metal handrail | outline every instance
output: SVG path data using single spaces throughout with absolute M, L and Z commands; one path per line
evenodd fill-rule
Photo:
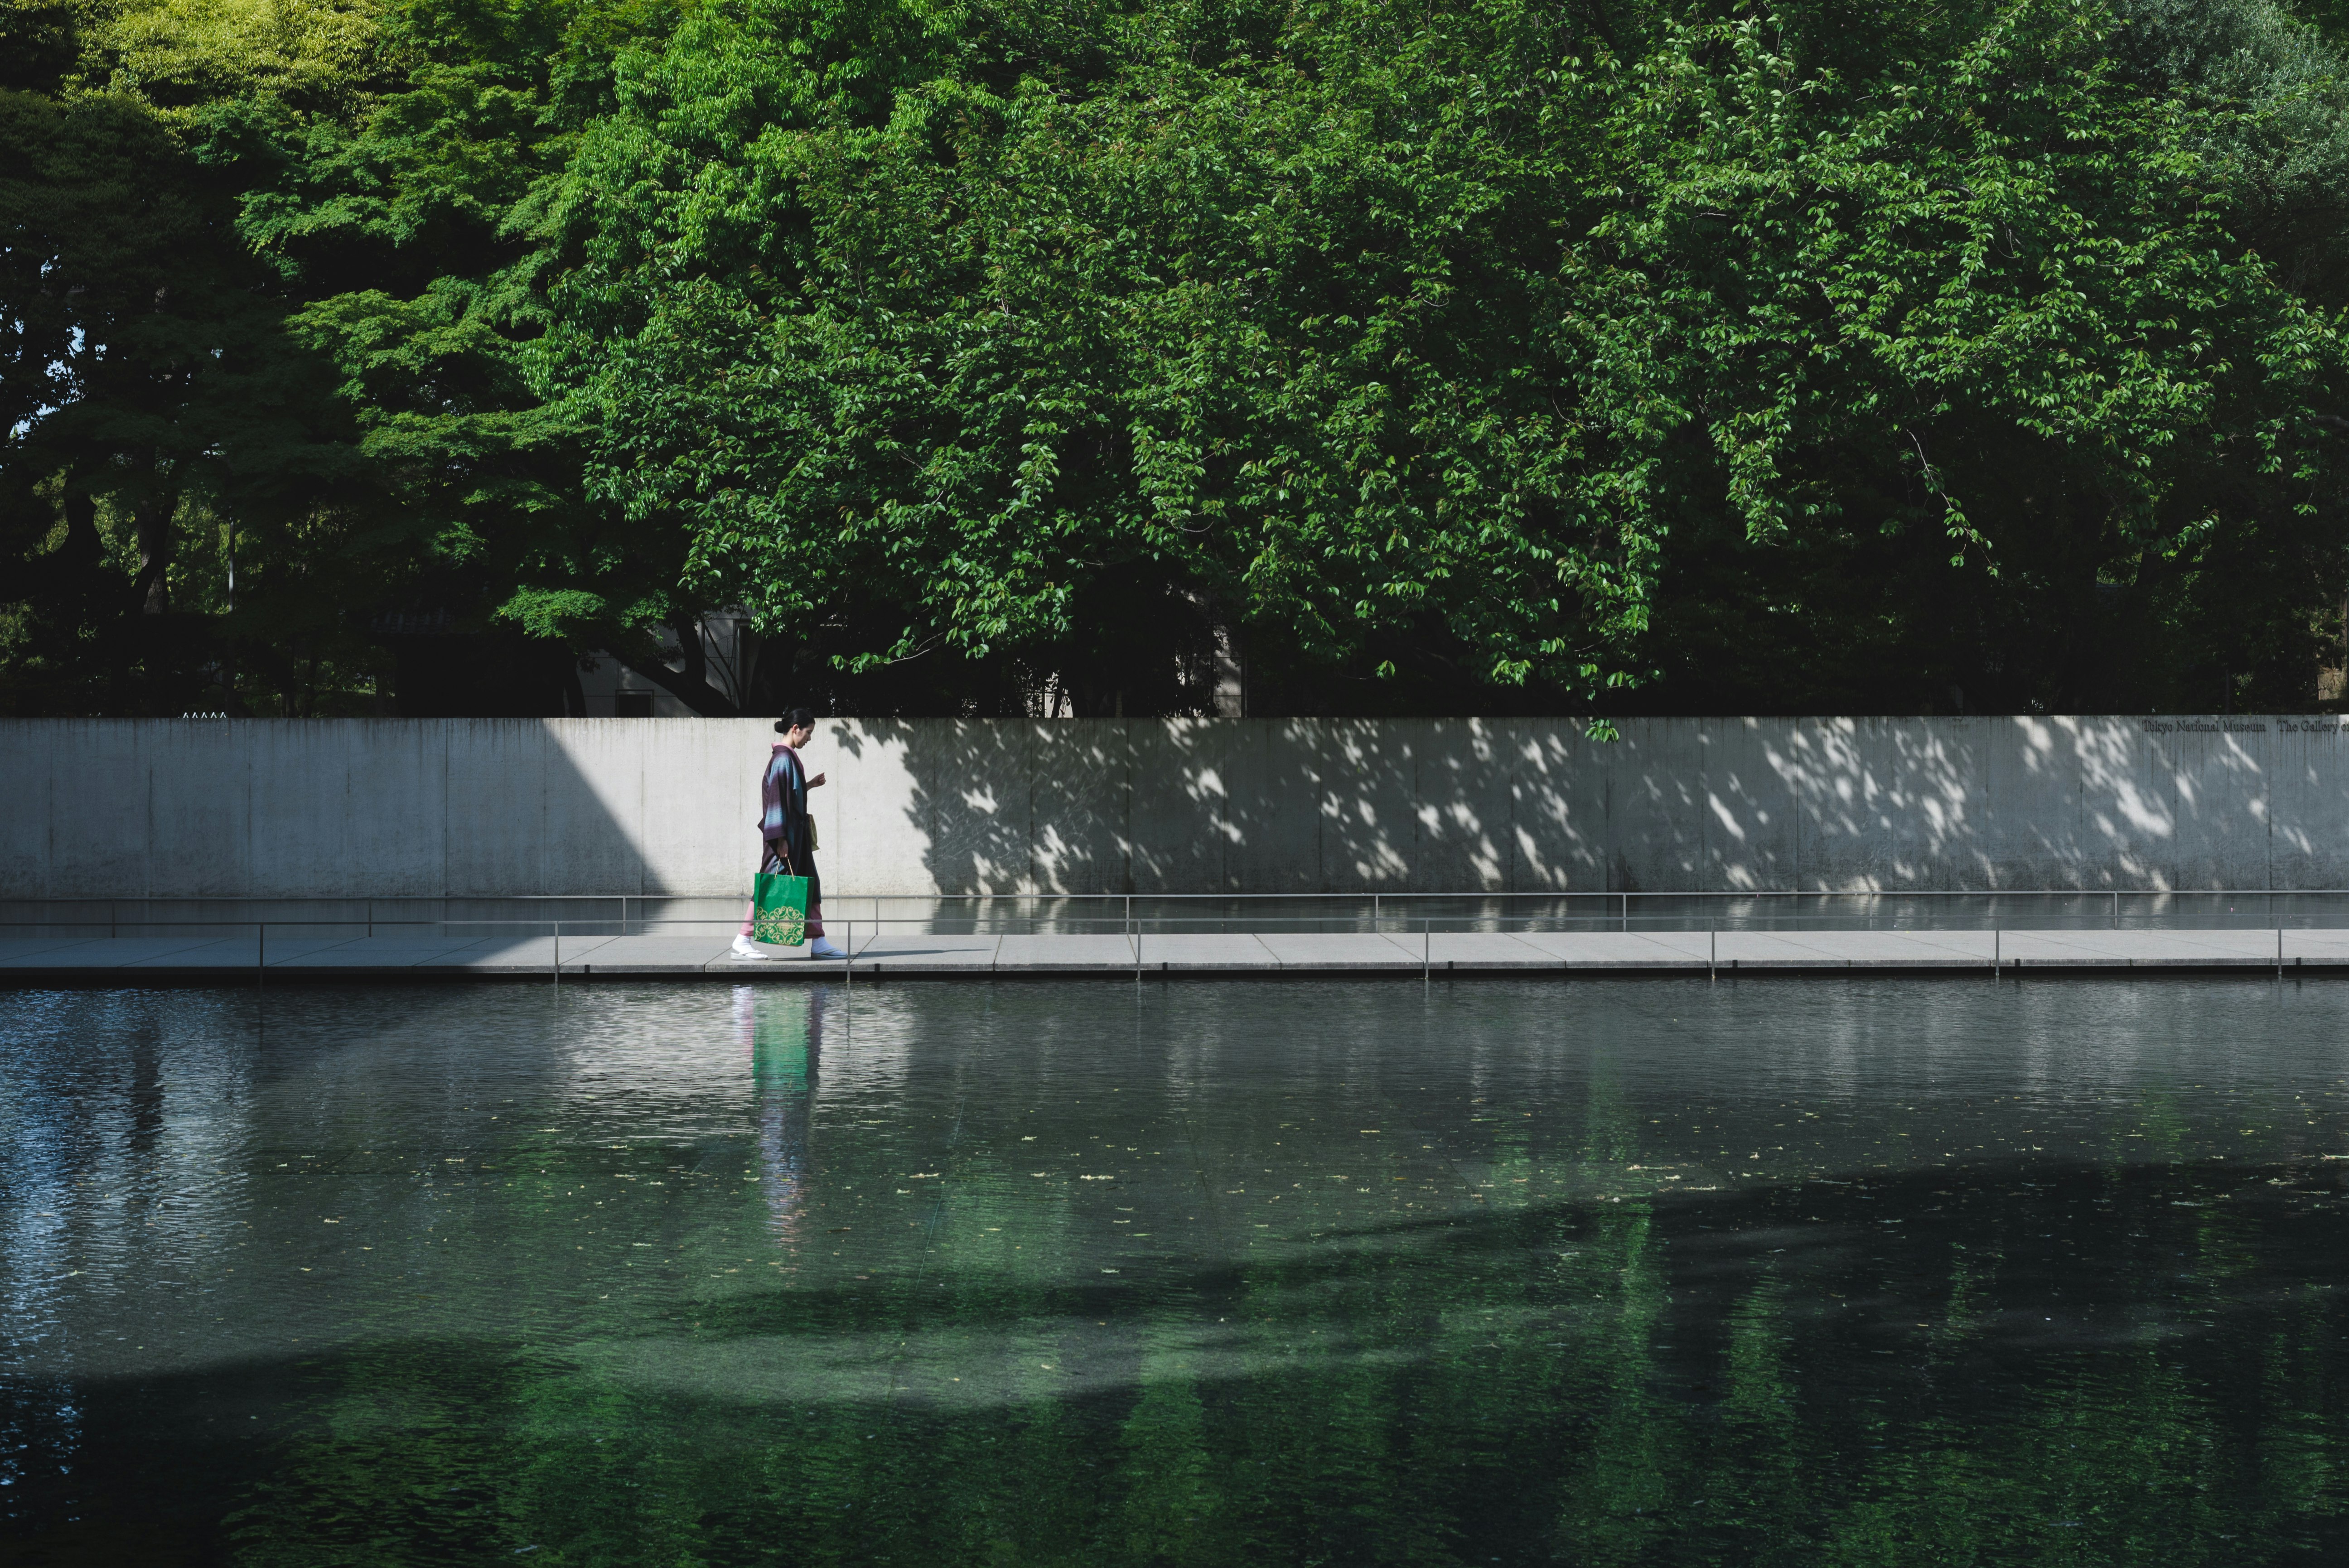
M 560 985 L 563 965 L 561 946 L 564 923 L 561 920 L 443 919 L 377 923 L 372 920 L 335 919 L 254 921 L 137 922 L 140 925 L 176 929 L 238 928 L 251 923 L 256 934 L 254 983 L 257 987 L 264 983 L 267 967 L 267 940 L 270 925 L 303 929 L 367 924 L 370 939 L 376 923 L 387 923 L 400 927 L 434 927 L 445 933 L 451 927 L 497 927 L 551 928 L 553 939 L 550 970 L 554 985 Z M 1129 908 L 1118 921 L 1118 934 L 1129 938 L 1135 981 L 1139 985 L 1144 973 L 1143 939 L 1148 934 L 1144 924 L 1155 924 L 1164 935 L 1164 926 L 1182 925 L 1229 927 L 1234 916 L 1185 918 L 1162 916 L 1154 921 L 1136 923 Z M 854 934 L 859 920 L 843 916 L 840 921 L 847 944 L 843 958 L 843 975 L 853 990 L 858 948 Z M 933 919 L 911 916 L 888 919 L 875 914 L 861 922 L 872 929 L 865 948 L 879 938 L 883 925 L 926 926 L 936 923 Z M 1522 927 L 1528 935 L 1548 929 L 1563 935 L 1566 923 L 1588 923 L 1588 918 L 1562 915 L 1529 918 Z M 1432 980 L 1432 937 L 1439 917 L 1428 915 L 1416 918 L 1423 937 L 1423 982 Z M 665 917 L 651 923 L 662 926 L 729 926 L 738 923 L 733 916 L 723 918 Z M 1996 923 L 1990 929 L 1993 939 L 1990 973 L 1994 981 L 2002 975 L 2004 925 Z M 1705 928 L 1708 938 L 1706 962 L 1708 978 L 1717 977 L 1720 928 L 1717 923 Z M 2280 984 L 2285 972 L 2285 928 L 2280 921 L 2273 925 L 2275 975 Z M 1464 933 L 1486 934 L 1482 928 L 1500 925 L 1502 917 L 1475 915 L 1454 917 Z M 1413 917 L 1400 916 L 1401 930 L 1389 931 L 1379 921 L 1368 932 L 1357 931 L 1337 934 L 1408 935 Z M 1302 919 L 1265 921 L 1258 916 L 1253 923 L 1282 925 L 1321 925 L 1325 921 Z M 51 921 L 0 922 L 0 929 L 83 923 Z M 616 921 L 572 921 L 571 925 L 630 924 L 625 916 Z M 1109 927 L 1109 920 L 1071 922 L 1061 916 L 1056 923 Z M 1914 931 L 1959 933 L 1961 928 L 1912 927 Z M 1696 927 L 1682 926 L 1673 934 L 1694 934 Z M 626 939 L 626 932 L 607 934 L 607 939 Z M 1629 931 L 1628 905 L 1622 917 L 1624 930 Z M 2340 925 L 2301 929 L 2344 929 Z M 2171 929 L 2209 929 L 2189 926 Z M 1508 934 L 1505 929 L 1492 934 Z M 999 936 L 1019 934 L 997 933 Z M 1026 934 L 1046 934 L 1031 931 Z
M 1563 890 L 1518 892 L 1382 890 L 1315 892 L 1072 892 L 885 893 L 843 892 L 832 895 L 842 901 L 907 903 L 1090 901 L 1241 901 L 1532 900 L 2066 898 L 2224 898 L 2349 897 L 2349 888 L 2160 888 L 1887 889 Z M 0 895 L 0 903 L 170 904 L 481 903 L 650 903 L 742 898 L 746 891 L 728 892 L 532 894 L 88 895 Z
M 740 916 L 720 917 L 646 916 L 560 920 L 453 917 L 428 920 L 373 920 L 372 925 L 396 929 L 507 927 L 539 928 L 624 925 L 635 930 L 614 934 L 643 934 L 662 927 L 736 925 Z M 1390 927 L 1408 931 L 1426 923 L 1469 932 L 1477 929 L 1578 929 L 1595 924 L 1615 924 L 1617 916 L 1561 914 L 1515 916 L 1496 914 L 1398 915 L 1354 928 L 1354 934 L 1376 934 Z M 1330 917 L 1279 917 L 1240 915 L 1187 916 L 1148 914 L 1130 920 L 1045 916 L 1050 924 L 1084 926 L 1123 934 L 1139 926 L 1228 927 L 1237 923 L 1285 927 L 1318 926 L 1336 923 Z M 1731 925 L 1692 926 L 1672 915 L 1634 916 L 1634 926 L 1655 930 L 1827 929 L 1853 925 L 1864 916 L 1746 917 Z M 358 917 L 340 919 L 183 920 L 137 919 L 122 923 L 142 929 L 181 930 L 230 929 L 264 925 L 273 928 L 349 927 L 371 923 Z M 95 927 L 104 923 L 48 918 L 0 922 L 0 930 Z M 2273 929 L 2271 922 L 2248 913 L 2228 926 L 2171 923 L 2146 929 Z M 853 916 L 857 924 L 925 926 L 938 923 L 926 916 Z M 1925 933 L 1991 929 L 1987 926 L 1895 925 L 1866 928 Z M 2300 929 L 2349 929 L 2349 911 L 2334 923 L 2318 925 L 2316 914 L 2302 914 Z M 2006 929 L 2075 930 L 2075 926 L 2019 927 L 2009 924 Z M 2208 914 L 2186 919 L 2219 921 L 2224 917 Z M 845 924 L 852 916 L 835 916 Z
M 1309 903 L 1358 909 L 1367 900 L 1374 923 L 1392 904 L 1407 908 L 1435 903 L 1498 905 L 1533 901 L 1566 906 L 1594 903 L 1614 914 L 1564 918 L 1612 919 L 1619 931 L 1633 929 L 1635 901 L 1646 906 L 1738 901 L 1751 905 L 1787 900 L 1836 903 L 1970 899 L 1987 902 L 1993 914 L 1999 900 L 2101 901 L 2110 927 L 2120 927 L 2124 899 L 2176 901 L 2261 900 L 2271 920 L 2277 917 L 2277 900 L 2349 898 L 2349 889 L 2073 889 L 1774 890 L 1472 892 L 1130 893 L 1031 892 L 833 894 L 834 908 L 862 903 L 877 921 L 884 904 L 944 906 L 1118 903 L 1127 927 L 1151 906 L 1216 902 L 1226 906 Z M 144 915 L 157 906 L 274 904 L 357 906 L 353 914 L 331 923 L 408 924 L 398 912 L 420 904 L 438 904 L 446 922 L 449 904 L 550 906 L 560 912 L 591 904 L 617 904 L 619 922 L 629 924 L 632 903 L 639 928 L 654 919 L 650 907 L 731 899 L 742 894 L 616 893 L 592 894 L 222 895 L 35 896 L 0 900 L 0 906 L 105 906 L 109 927 L 172 925 Z M 0 925 L 57 924 L 64 921 L 0 922 Z M 379 905 L 389 905 L 393 913 L 378 917 Z

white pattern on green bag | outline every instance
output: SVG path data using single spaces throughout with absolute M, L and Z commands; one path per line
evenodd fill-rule
M 761 910 L 753 921 L 753 934 L 756 941 L 771 944 L 800 945 L 804 940 L 805 915 L 802 911 L 788 907 Z
M 752 937 L 757 942 L 794 946 L 804 943 L 808 896 L 808 881 L 801 876 L 761 872 L 754 880 Z

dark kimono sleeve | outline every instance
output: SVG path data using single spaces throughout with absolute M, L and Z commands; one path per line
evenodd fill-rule
M 811 861 L 811 853 L 805 775 L 795 756 L 787 750 L 777 753 L 772 765 L 780 772 L 778 795 L 782 819 L 781 839 L 789 853 L 794 869 L 803 875 Z

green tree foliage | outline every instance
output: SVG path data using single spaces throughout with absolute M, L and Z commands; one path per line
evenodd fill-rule
M 662 5 L 595 10 L 554 5 L 457 4 L 409 5 L 388 24 L 413 63 L 403 83 L 358 123 L 316 123 L 269 149 L 277 177 L 247 198 L 242 231 L 311 301 L 290 324 L 296 338 L 336 363 L 361 432 L 357 445 L 427 543 L 426 593 L 479 624 L 502 619 L 555 645 L 607 651 L 707 710 L 719 707 L 694 667 L 676 676 L 661 663 L 654 634 L 664 627 L 698 652 L 694 624 L 706 607 L 681 583 L 681 542 L 585 501 L 574 410 L 541 396 L 527 375 L 530 348 L 546 325 L 546 266 L 542 190 L 559 176 L 583 123 L 608 107 L 611 46 L 668 23 Z
M 233 240 L 233 194 L 191 160 L 162 119 L 140 99 L 110 92 L 58 98 L 17 92 L 0 94 L 0 218 L 13 237 L 5 260 L 10 312 L 1 480 L 7 501 L 7 546 L 26 562 L 25 599 L 6 680 L 20 705 L 36 710 L 172 712 L 205 699 L 200 661 L 316 659 L 336 633 L 319 599 L 335 592 L 336 548 L 366 513 L 367 481 L 353 472 L 326 366 L 296 350 L 250 255 Z M 242 526 L 244 593 L 231 616 L 217 561 L 191 558 L 194 533 L 218 533 L 224 521 Z
M 50 79 L 0 92 L 0 229 L 5 229 L 5 435 L 0 437 L 0 492 L 7 503 L 5 548 L 26 564 L 4 679 L 12 707 L 29 711 L 167 713 L 217 704 L 223 674 L 239 668 L 290 712 L 308 711 L 325 663 L 365 657 L 339 611 L 359 568 L 351 552 L 388 525 L 374 484 L 349 447 L 349 416 L 334 403 L 331 368 L 286 334 L 289 304 L 236 231 L 241 179 L 191 140 L 227 91 L 271 95 L 291 113 L 304 96 L 336 98 L 361 27 L 347 14 L 227 6 L 42 12 L 56 46 L 40 56 Z M 232 609 L 227 573 L 231 529 L 241 582 Z
M 1988 3 L 1885 15 L 1827 0 L 1683 6 L 1236 0 L 1046 6 L 1021 0 L 461 0 L 49 5 L 16 3 L 6 112 L 8 259 L 10 551 L 37 567 L 11 632 L 10 688 L 64 708 L 125 704 L 145 676 L 67 682 L 57 646 L 120 646 L 40 572 L 156 609 L 173 528 L 250 529 L 256 565 L 179 646 L 364 665 L 385 614 L 421 609 L 621 659 L 709 709 L 693 626 L 713 606 L 747 605 L 771 645 L 765 689 L 871 710 L 1194 710 L 1242 649 L 1257 710 L 2306 707 L 2348 574 L 2336 529 L 2349 142 L 2335 47 L 2266 0 Z M 104 253 L 112 294 L 57 287 L 66 258 Z M 133 274 L 174 283 L 133 309 Z
M 1097 659 L 1135 617 L 1200 602 L 1326 665 L 1399 659 L 1588 699 L 1657 671 L 1717 691 L 1721 665 L 1744 666 L 1744 707 L 1823 687 L 1855 701 L 1934 676 L 2038 707 L 2114 687 L 2113 629 L 2174 645 L 2214 617 L 2310 665 L 2302 583 L 2338 577 L 2327 408 L 2341 368 L 2334 325 L 2228 230 L 2230 212 L 2294 208 L 2240 91 L 2149 92 L 2118 63 L 2112 16 L 2032 3 L 1901 28 L 1861 55 L 1835 42 L 1837 15 L 1657 21 L 1644 47 L 1618 54 L 1578 15 L 1531 5 L 1448 12 L 1354 3 L 1265 13 L 1253 28 L 1175 7 L 1093 31 L 1094 47 L 1002 69 L 1003 40 L 897 22 L 915 42 L 798 9 L 697 15 L 662 50 L 628 57 L 616 112 L 590 127 L 553 203 L 565 258 L 548 345 L 549 387 L 582 409 L 592 490 L 646 524 L 681 520 L 698 578 L 785 627 L 846 617 L 854 660 L 1015 648 L 1047 668 Z M 873 57 L 920 77 L 874 103 Z M 2129 649 L 2132 676 L 2178 647 Z
M 1642 200 L 1601 230 L 1621 237 L 1629 287 L 1593 315 L 1645 385 L 1669 387 L 1700 469 L 1669 487 L 1683 517 L 1652 650 L 1682 690 L 1736 692 L 1735 707 L 1776 707 L 1788 687 L 1830 707 L 1883 707 L 1897 690 L 1971 689 L 2005 708 L 2223 705 L 2218 674 L 2271 657 L 2270 692 L 2309 685 L 2308 583 L 2340 581 L 2331 430 L 2315 417 L 2338 396 L 2336 326 L 2227 228 L 2251 109 L 2142 92 L 2116 66 L 2103 20 L 2069 5 L 2009 7 L 1928 69 L 1900 55 L 1855 96 L 1740 27 L 1718 46 L 1737 70 L 1675 68 L 1686 98 L 1652 95 L 1625 183 Z

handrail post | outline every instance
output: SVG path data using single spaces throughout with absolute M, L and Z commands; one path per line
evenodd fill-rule
M 265 922 L 256 922 L 256 989 L 263 985 L 265 968 Z
M 1999 978 L 2002 964 L 2002 934 L 1999 927 L 1993 926 L 1993 976 L 1994 982 Z
M 553 923 L 554 934 L 554 959 L 553 969 L 554 985 L 559 988 L 560 977 L 560 946 L 561 923 L 558 919 Z
M 1423 985 L 1430 983 L 1432 976 L 1432 917 L 1424 917 L 1423 923 Z
M 1717 927 L 1709 928 L 1709 950 L 1708 971 L 1709 984 L 1717 984 Z

